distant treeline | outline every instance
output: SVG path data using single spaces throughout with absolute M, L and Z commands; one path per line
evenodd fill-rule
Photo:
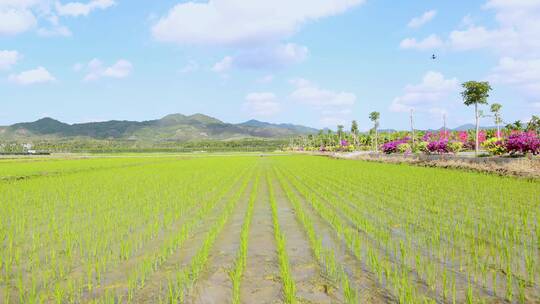
M 288 140 L 239 139 L 222 141 L 216 140 L 180 142 L 170 141 L 156 142 L 145 142 L 114 140 L 65 140 L 43 141 L 32 142 L 32 149 L 37 151 L 60 152 L 65 152 L 106 153 L 129 152 L 197 152 L 201 151 L 210 152 L 268 152 L 282 149 L 288 144 Z

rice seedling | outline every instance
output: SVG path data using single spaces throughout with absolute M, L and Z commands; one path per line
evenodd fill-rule
M 361 292 L 346 271 L 350 265 L 337 259 L 333 248 L 328 248 L 314 226 L 314 215 L 351 256 L 386 295 L 403 303 L 538 302 L 540 271 L 538 252 L 540 245 L 540 184 L 534 181 L 486 175 L 461 171 L 339 160 L 306 156 L 255 157 L 251 156 L 203 157 L 163 157 L 147 157 L 16 161 L 0 162 L 0 298 L 3 303 L 51 302 L 58 303 L 88 303 L 136 302 L 150 288 L 161 285 L 164 294 L 156 293 L 155 302 L 189 302 L 190 290 L 201 280 L 216 240 L 239 203 L 248 203 L 240 235 L 240 243 L 230 277 L 233 286 L 232 301 L 238 304 L 248 255 L 248 236 L 253 224 L 251 220 L 259 181 L 267 184 L 273 228 L 284 300 L 289 303 L 297 302 L 297 283 L 292 278 L 286 247 L 288 240 L 281 230 L 277 202 L 289 204 L 309 243 L 312 256 L 324 274 L 342 293 L 344 302 L 357 303 Z M 196 234 L 205 237 L 192 249 L 196 251 L 186 265 L 172 270 L 166 267 Z M 276 198 L 276 184 L 285 196 Z M 242 202 L 246 189 L 251 189 L 249 198 Z
M 230 273 L 232 284 L 232 303 L 236 304 L 240 302 L 240 291 L 242 276 L 247 262 L 248 244 L 248 240 L 251 223 L 252 219 L 253 211 L 254 206 L 257 195 L 259 180 L 259 176 L 258 174 L 255 180 L 253 188 L 249 198 L 248 207 L 244 219 L 240 236 L 240 245 L 237 256 L 235 262 L 234 267 Z
M 274 236 L 276 243 L 280 270 L 283 289 L 284 299 L 285 303 L 292 304 L 297 303 L 295 283 L 291 275 L 289 262 L 286 249 L 286 240 L 280 229 L 278 218 L 277 209 L 273 187 L 269 175 L 266 175 L 266 179 L 268 187 L 270 205 L 271 205 L 272 218 L 273 224 Z

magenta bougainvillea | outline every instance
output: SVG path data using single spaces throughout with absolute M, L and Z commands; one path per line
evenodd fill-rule
M 429 142 L 427 146 L 427 150 L 431 153 L 435 153 L 439 154 L 448 153 L 448 139 L 443 138 L 438 140 Z
M 528 132 L 517 132 L 509 135 L 505 143 L 507 151 L 511 154 L 523 154 L 530 153 L 535 154 L 540 154 L 540 140 L 534 131 Z
M 408 143 L 411 140 L 410 137 L 405 137 L 405 138 L 393 141 L 388 142 L 382 145 L 381 148 L 381 149 L 384 153 L 389 154 L 398 152 L 398 146 L 402 144 Z

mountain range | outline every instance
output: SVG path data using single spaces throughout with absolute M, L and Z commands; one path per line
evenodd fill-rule
M 210 140 L 227 140 L 247 138 L 262 138 L 275 139 L 301 135 L 315 134 L 320 130 L 309 127 L 286 123 L 278 124 L 252 120 L 237 124 L 227 123 L 213 117 L 198 113 L 193 115 L 171 114 L 159 119 L 144 121 L 110 120 L 112 121 L 81 123 L 69 124 L 47 117 L 33 122 L 17 123 L 10 126 L 0 127 L 0 140 L 27 140 L 44 139 L 48 140 L 72 138 L 105 139 L 144 141 L 171 141 Z M 466 124 L 450 130 L 458 131 L 474 129 L 474 125 Z M 384 129 L 379 132 L 397 132 L 393 129 Z M 490 129 L 496 127 L 482 127 L 482 129 Z
M 96 122 L 69 124 L 48 117 L 32 122 L 19 123 L 4 127 L 0 127 L 0 139 L 8 140 L 19 139 L 50 139 L 73 138 L 111 139 L 165 141 L 182 141 L 212 139 L 217 140 L 223 140 L 245 138 L 284 138 L 297 135 L 313 134 L 319 130 L 301 125 L 287 124 L 277 124 L 253 120 L 237 124 L 227 123 L 213 117 L 198 113 L 192 115 L 174 114 L 168 115 L 160 119 L 144 121 L 125 121 L 115 120 L 100 122 Z

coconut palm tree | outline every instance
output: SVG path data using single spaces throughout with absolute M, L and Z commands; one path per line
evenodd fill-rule
M 358 146 L 358 135 L 359 131 L 357 121 L 355 120 L 353 120 L 351 126 L 351 133 L 353 137 L 355 147 Z
M 343 138 L 343 134 L 344 126 L 342 125 L 338 125 L 337 128 L 338 141 L 338 145 L 340 145 Z
M 502 123 L 502 119 L 500 111 L 502 107 L 502 105 L 498 103 L 494 103 L 492 104 L 491 105 L 490 110 L 493 114 L 495 123 L 497 127 L 497 137 L 499 138 L 501 137 L 500 130 L 500 124 Z
M 378 152 L 378 132 L 380 113 L 375 111 L 373 112 L 371 112 L 369 116 L 370 120 L 374 123 L 375 139 L 375 151 Z

